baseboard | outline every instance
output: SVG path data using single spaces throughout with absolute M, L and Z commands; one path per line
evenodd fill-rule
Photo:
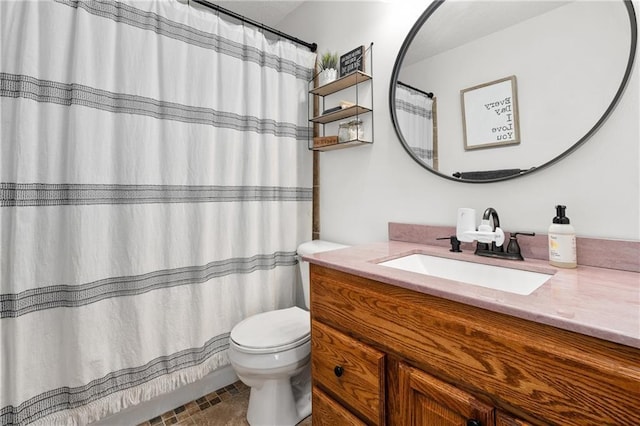
M 185 404 L 207 394 L 233 383 L 238 379 L 232 367 L 229 364 L 216 370 L 198 381 L 183 387 L 171 393 L 157 397 L 151 400 L 126 409 L 92 424 L 97 426 L 136 425 L 162 414 L 174 408 Z

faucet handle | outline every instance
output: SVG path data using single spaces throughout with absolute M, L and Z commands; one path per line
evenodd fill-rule
M 454 252 L 462 252 L 461 248 L 460 250 L 460 246 L 461 242 L 458 239 L 456 235 L 453 235 L 449 237 L 444 237 L 436 238 L 436 240 L 444 240 L 448 239 L 450 240 L 451 248 L 449 251 Z
M 517 235 L 534 236 L 536 236 L 534 232 L 530 233 L 524 232 L 516 232 L 510 234 L 510 239 L 507 248 L 506 252 L 511 254 L 518 255 L 522 260 L 521 252 L 519 244 L 517 240 Z

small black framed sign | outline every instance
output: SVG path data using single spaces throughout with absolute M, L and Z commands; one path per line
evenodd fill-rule
M 339 76 L 342 77 L 353 72 L 357 70 L 364 71 L 364 54 L 365 50 L 364 46 L 360 46 L 340 56 L 340 63 Z

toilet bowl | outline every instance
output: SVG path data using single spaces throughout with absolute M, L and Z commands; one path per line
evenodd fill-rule
M 231 331 L 229 357 L 234 369 L 241 381 L 251 388 L 247 419 L 250 425 L 294 425 L 311 413 L 310 388 L 310 380 L 306 380 L 303 373 L 308 370 L 310 359 L 310 324 L 309 313 L 297 307 L 287 308 L 255 315 L 244 320 Z M 291 386 L 292 379 L 299 384 L 296 389 Z
M 310 338 L 310 313 L 296 306 L 253 315 L 243 320 L 232 329 L 230 337 L 229 357 L 231 364 L 240 380 L 250 387 L 250 393 L 247 420 L 251 426 L 280 426 L 295 425 L 311 414 L 311 385 L 310 362 L 311 347 Z M 298 248 L 298 255 L 305 255 L 346 247 L 339 244 L 318 240 L 301 244 Z M 309 282 L 308 263 L 300 259 L 299 263 L 306 306 L 309 306 Z

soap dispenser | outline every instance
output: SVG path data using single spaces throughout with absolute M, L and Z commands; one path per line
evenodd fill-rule
M 549 261 L 551 265 L 563 268 L 577 268 L 576 240 L 575 231 L 568 218 L 565 214 L 566 206 L 560 205 L 556 205 L 556 215 L 553 219 L 553 223 L 550 225 L 548 233 L 549 255 Z

